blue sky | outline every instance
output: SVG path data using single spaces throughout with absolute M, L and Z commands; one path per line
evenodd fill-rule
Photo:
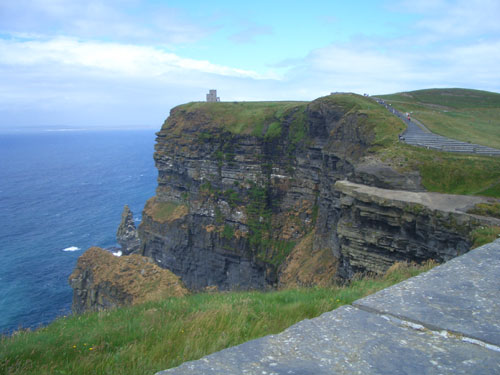
M 222 100 L 311 100 L 334 91 L 380 94 L 434 87 L 464 87 L 500 92 L 500 2 L 496 0 L 477 0 L 307 1 L 275 0 L 244 2 L 227 1 L 95 0 L 1 0 L 0 8 L 0 128 L 44 127 L 142 127 L 159 128 L 173 106 L 191 101 L 203 100 L 208 89 L 216 88 Z

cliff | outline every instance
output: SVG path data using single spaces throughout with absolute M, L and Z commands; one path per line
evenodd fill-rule
M 420 263 L 429 258 L 441 263 L 468 252 L 471 247 L 473 230 L 482 226 L 500 226 L 500 219 L 467 214 L 467 212 L 478 204 L 485 203 L 487 199 L 480 197 L 384 189 L 357 184 L 346 181 L 338 181 L 335 185 L 336 190 L 340 192 L 340 212 L 336 233 L 338 239 L 342 276 L 348 278 L 358 272 L 384 273 L 395 261 L 409 261 Z
M 170 271 L 160 268 L 148 258 L 135 254 L 124 257 L 116 257 L 109 252 L 97 247 L 91 247 L 79 258 L 75 269 L 69 278 L 69 282 L 73 290 L 73 302 L 72 309 L 75 314 L 90 310 L 103 310 L 119 306 L 135 304 L 147 301 L 163 299 L 169 296 L 181 296 L 186 295 L 187 291 L 177 276 L 173 275 Z
M 190 103 L 173 109 L 157 136 L 154 158 L 159 174 L 156 196 L 147 202 L 138 231 L 141 243 L 141 253 L 180 277 L 188 288 L 196 290 L 211 286 L 224 290 L 299 285 L 326 284 L 351 277 L 357 271 L 383 272 L 396 260 L 423 260 L 431 258 L 443 261 L 468 250 L 471 243 L 469 232 L 482 223 L 463 213 L 431 208 L 432 204 L 421 212 L 419 204 L 401 199 L 396 203 L 360 195 L 335 183 L 344 180 L 381 189 L 417 192 L 424 191 L 418 171 L 398 168 L 381 158 L 378 150 L 395 141 L 404 124 L 389 116 L 371 100 L 355 95 L 332 95 L 309 103 L 295 102 L 237 103 Z

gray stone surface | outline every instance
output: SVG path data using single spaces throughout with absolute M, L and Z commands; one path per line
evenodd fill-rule
M 344 306 L 317 318 L 297 323 L 280 334 L 267 336 L 205 357 L 197 361 L 187 362 L 176 368 L 163 371 L 157 375 L 178 374 L 411 374 L 500 374 L 500 349 L 498 345 L 500 313 L 498 302 L 500 259 L 500 239 L 493 243 L 472 251 L 431 271 L 356 302 L 354 306 Z M 476 338 L 483 341 L 475 341 L 470 338 Z
M 326 313 L 316 319 L 303 321 L 276 335 L 272 335 L 212 354 L 198 361 L 188 362 L 176 368 L 161 372 L 159 374 L 342 374 L 440 374 L 444 373 L 465 374 L 494 374 L 500 372 L 500 353 L 492 355 L 491 350 L 463 342 L 457 338 L 448 338 L 425 331 L 419 331 L 405 325 L 400 321 L 368 312 L 349 306 L 344 306 L 332 312 Z
M 500 346 L 500 239 L 492 243 L 471 251 L 466 255 L 454 259 L 428 272 L 355 302 L 354 306 L 379 313 L 390 314 L 403 319 L 419 323 L 431 329 L 443 329 Z

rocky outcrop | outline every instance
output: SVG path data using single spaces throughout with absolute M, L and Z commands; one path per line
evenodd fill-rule
M 140 249 L 140 242 L 139 238 L 132 213 L 128 206 L 129 205 L 125 205 L 122 213 L 120 225 L 119 225 L 116 236 L 117 241 L 121 247 L 121 250 L 124 255 L 127 255 L 133 253 L 137 253 Z
M 500 220 L 467 214 L 467 210 L 479 203 L 486 202 L 487 198 L 433 193 L 382 189 L 353 183 L 346 181 L 338 181 L 335 185 L 336 190 L 340 192 L 340 213 L 336 232 L 339 244 L 340 261 L 339 272 L 341 277 L 348 278 L 357 272 L 383 273 L 396 261 L 413 261 L 419 263 L 431 258 L 441 263 L 468 252 L 471 247 L 471 231 L 483 225 L 496 226 L 500 225 Z
M 75 269 L 69 278 L 69 283 L 73 290 L 73 300 L 72 309 L 74 313 L 81 313 L 85 311 L 97 311 L 121 306 L 162 299 L 171 296 L 182 296 L 187 294 L 187 290 L 177 276 L 166 270 L 159 267 L 149 258 L 134 254 L 129 256 L 119 257 L 114 256 L 109 252 L 97 247 L 91 247 L 79 258 Z

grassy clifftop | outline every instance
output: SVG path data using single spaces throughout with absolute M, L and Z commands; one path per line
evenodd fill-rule
M 397 109 L 404 112 L 412 112 L 413 117 L 423 122 L 432 131 L 438 134 L 463 141 L 480 144 L 500 149 L 500 94 L 478 90 L 460 89 L 428 89 L 380 96 Z
M 309 126 L 308 113 L 322 107 L 337 109 L 344 114 L 356 114 L 362 130 L 373 134 L 373 140 L 368 152 L 402 172 L 419 170 L 424 187 L 430 191 L 454 194 L 482 195 L 500 198 L 500 158 L 439 152 L 398 143 L 398 135 L 405 129 L 405 124 L 371 99 L 356 94 L 338 94 L 320 98 L 310 102 L 232 102 L 212 103 L 198 102 L 185 104 L 175 108 L 163 126 L 162 131 L 182 137 L 185 131 L 190 131 L 208 142 L 214 131 L 222 130 L 238 135 L 250 135 L 266 139 L 275 139 L 281 137 L 285 122 L 290 123 L 286 141 L 294 144 L 307 141 Z M 401 111 L 412 111 L 414 117 L 421 120 L 434 132 L 457 139 L 500 148 L 500 94 L 476 90 L 456 89 L 431 89 L 381 96 Z
M 459 89 L 430 89 L 379 96 L 397 109 L 404 112 L 412 112 L 412 116 L 421 121 L 433 132 L 452 138 L 493 147 L 500 148 L 500 94 L 477 90 Z M 414 147 L 402 144 L 395 144 L 381 151 L 384 159 L 391 162 L 402 170 L 417 169 L 421 173 L 423 185 L 430 191 L 457 194 L 482 195 L 500 198 L 500 158 L 460 154 L 446 153 Z
M 235 134 L 245 134 L 259 137 L 265 136 L 268 131 L 272 133 L 278 128 L 285 115 L 289 114 L 290 111 L 304 109 L 308 102 L 297 102 L 277 101 L 275 102 L 219 102 L 215 103 L 199 102 L 194 102 L 182 105 L 175 108 L 164 126 L 170 123 L 176 125 L 170 130 L 180 133 L 187 128 L 194 125 L 202 125 L 203 130 L 208 131 L 214 128 L 220 128 Z

